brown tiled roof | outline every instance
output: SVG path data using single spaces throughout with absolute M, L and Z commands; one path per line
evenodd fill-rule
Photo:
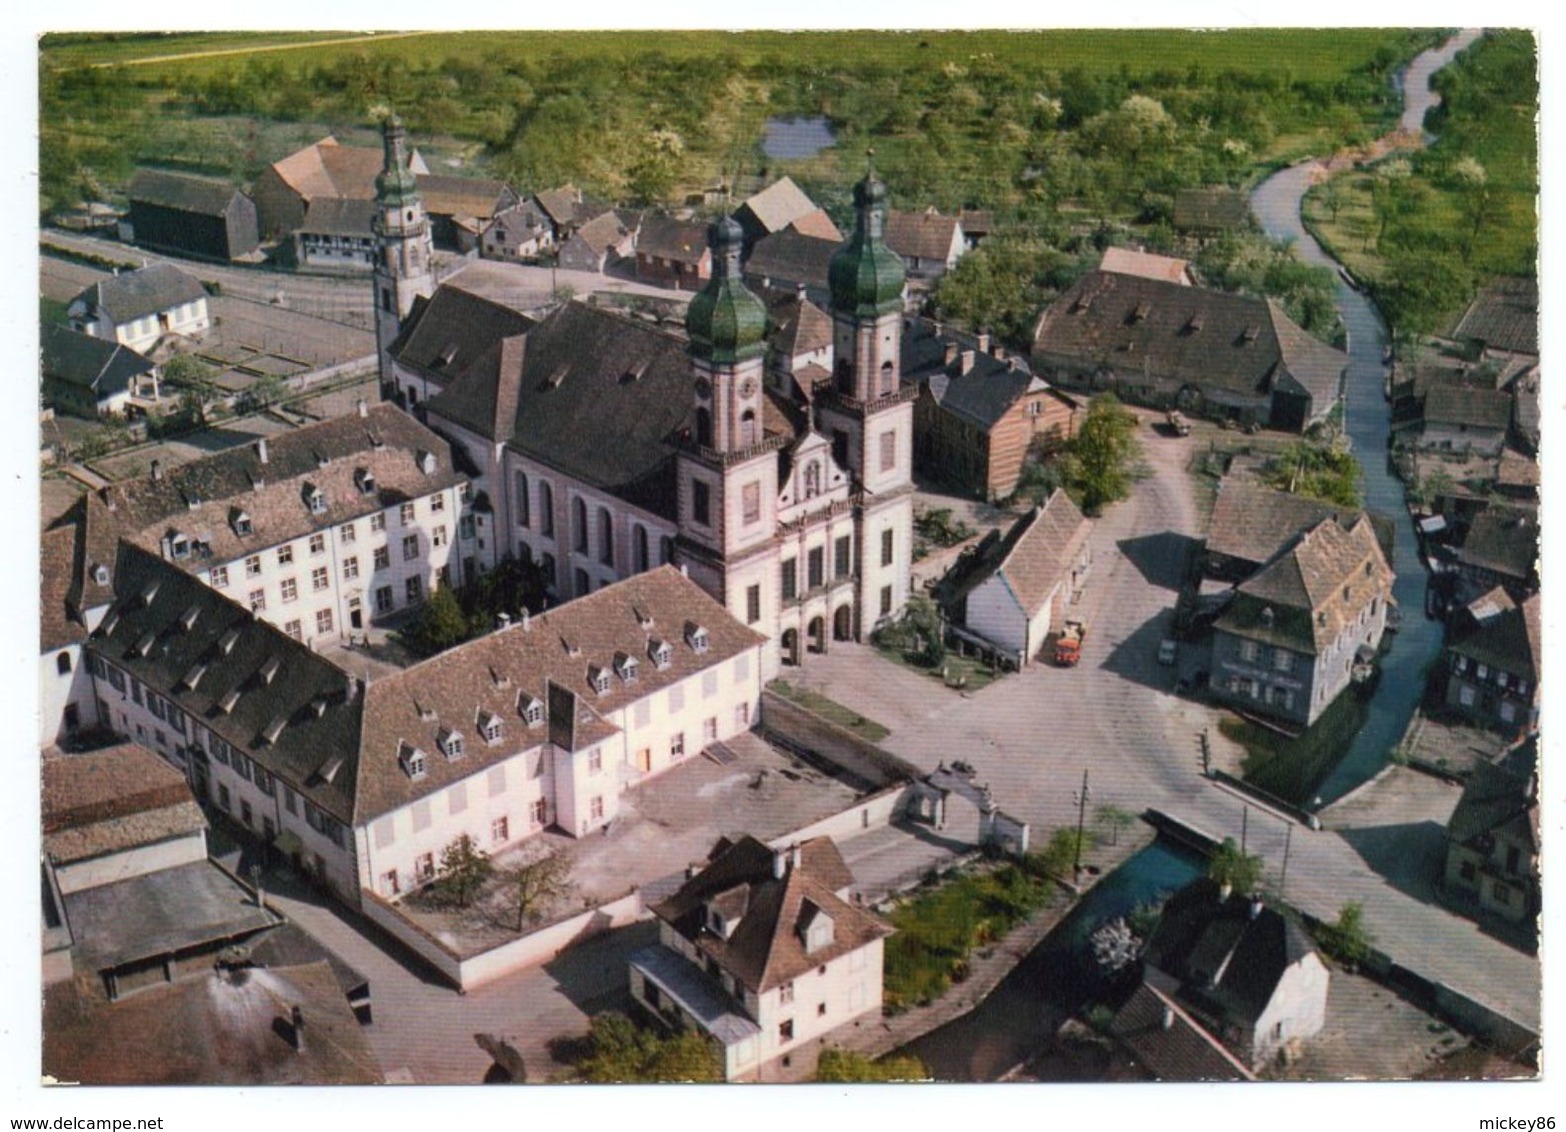
M 638 253 L 687 264 L 699 264 L 707 255 L 706 227 L 702 223 L 653 214 L 644 217 L 638 236 L 637 247 Z
M 514 418 L 496 421 L 496 392 L 487 367 L 456 382 L 427 403 L 430 414 L 478 431 L 481 435 L 504 442 L 550 466 L 661 515 L 674 516 L 673 439 L 684 428 L 693 408 L 689 362 L 684 339 L 658 327 L 605 310 L 574 302 L 563 305 L 527 332 L 524 347 L 510 355 L 513 364 L 492 373 L 505 397 L 515 396 Z
M 966 235 L 972 237 L 982 237 L 987 235 L 995 229 L 994 213 L 990 210 L 960 209 L 958 219 L 961 224 Z
M 802 235 L 840 242 L 844 241 L 844 236 L 824 209 L 818 208 L 793 219 L 788 226 Z
M 1242 191 L 1224 187 L 1210 187 L 1178 190 L 1173 209 L 1173 222 L 1175 227 L 1182 230 L 1195 229 L 1216 230 L 1237 228 L 1245 225 L 1249 214 L 1249 201 Z
M 1361 517 L 1346 530 L 1336 519 L 1325 519 L 1302 535 L 1261 570 L 1239 586 L 1234 599 L 1217 621 L 1217 628 L 1249 638 L 1280 644 L 1313 655 L 1327 649 L 1374 598 L 1389 599 L 1393 578 L 1368 519 Z
M 1231 1054 L 1174 1000 L 1174 996 L 1144 980 L 1115 1016 L 1109 1030 L 1158 1080 L 1176 1082 L 1255 1080 L 1248 1068 Z
M 817 305 L 796 294 L 768 297 L 769 321 L 773 328 L 770 337 L 771 348 L 785 355 L 794 356 L 818 350 L 831 345 L 833 340 L 833 325 L 831 317 Z
M 114 599 L 113 576 L 119 543 L 119 524 L 99 493 L 89 492 L 76 501 L 54 524 L 53 530 L 73 526 L 77 528 L 70 590 L 67 599 L 68 608 L 78 614 L 108 603 Z
M 620 214 L 612 210 L 603 213 L 583 223 L 572 238 L 581 240 L 586 246 L 596 254 L 602 254 L 623 240 L 633 229 Z
M 1185 285 L 1189 282 L 1190 263 L 1185 260 L 1122 247 L 1110 247 L 1105 249 L 1099 267 L 1101 271 L 1133 275 Z
M 1540 483 L 1540 468 L 1537 460 L 1510 448 L 1504 448 L 1498 458 L 1496 482 L 1501 486 L 1521 488 L 1537 488 Z
M 375 178 L 382 170 L 384 159 L 382 151 L 374 148 L 343 146 L 330 136 L 274 163 L 272 167 L 275 174 L 306 201 L 321 197 L 373 199 Z
M 992 569 L 981 571 L 982 575 L 998 574 L 1029 616 L 1035 613 L 1077 560 L 1093 525 L 1077 508 L 1063 490 L 1056 489 L 1042 507 L 1036 507 L 1018 520 L 992 553 L 995 564 Z
M 1538 354 L 1538 328 L 1539 308 L 1537 279 L 1530 277 L 1504 277 L 1494 281 L 1469 305 L 1452 335 L 1457 338 L 1474 339 L 1493 349 L 1534 355 Z
M 535 199 L 540 207 L 557 228 L 570 224 L 575 220 L 578 207 L 583 203 L 582 192 L 573 185 L 567 185 L 559 188 L 536 193 Z
M 511 201 L 512 195 L 505 183 L 499 180 L 438 174 L 423 174 L 416 177 L 417 187 L 426 212 L 431 215 L 473 218 L 480 221 L 488 220 Z
M 78 609 L 71 600 L 76 573 L 77 541 L 81 531 L 80 524 L 72 523 L 43 532 L 40 537 L 40 652 L 49 652 L 84 640 L 87 634 Z
M 1267 300 L 1098 270 L 1087 275 L 1043 312 L 1034 336 L 1033 355 L 1036 364 L 1060 364 L 1079 369 L 1104 367 L 1126 373 L 1145 373 L 1153 379 L 1256 396 L 1297 384 L 1313 393 L 1317 412 L 1333 399 L 1348 357 L 1304 333 Z
M 137 168 L 127 189 L 127 197 L 132 203 L 140 202 L 205 216 L 223 216 L 239 190 L 226 181 L 153 169 Z
M 1539 524 L 1537 517 L 1526 511 L 1492 504 L 1475 516 L 1461 546 L 1456 550 L 1460 563 L 1490 570 L 1507 577 L 1524 581 L 1533 577 L 1538 557 Z
M 1511 421 L 1513 399 L 1509 394 L 1489 388 L 1460 386 L 1444 382 L 1437 382 L 1430 385 L 1425 397 L 1424 418 L 1426 425 L 1448 424 L 1506 431 Z
M 817 838 L 800 845 L 801 866 L 787 869 L 781 880 L 774 875 L 774 851 L 747 834 L 734 844 L 721 844 L 708 866 L 652 910 L 756 994 L 763 993 L 890 933 L 892 929 L 872 913 L 843 901 L 836 893 L 852 884 L 852 875 L 830 838 Z M 717 898 L 743 911 L 727 940 L 705 928 L 705 904 Z M 817 910 L 832 918 L 833 942 L 810 954 L 803 949 L 802 924 Z
M 154 753 L 132 742 L 89 754 L 46 758 L 42 764 L 44 852 L 58 865 L 155 843 L 203 830 L 207 823 L 182 775 Z
M 373 223 L 377 209 L 373 199 L 321 196 L 308 201 L 297 231 L 305 234 L 368 237 L 373 236 Z
M 131 544 L 122 542 L 114 573 L 116 600 L 86 647 L 153 688 L 339 820 L 350 821 L 362 701 L 357 684 L 346 673 L 217 591 Z M 263 734 L 282 719 L 283 729 L 269 742 Z M 262 668 L 275 659 L 279 665 L 268 683 Z M 226 699 L 233 690 L 240 694 L 230 705 Z
M 261 462 L 257 445 L 239 446 L 171 469 L 161 477 L 120 482 L 106 490 L 114 504 L 113 521 L 120 532 L 146 548 L 160 553 L 163 540 L 174 531 L 211 548 L 210 553 L 194 552 L 179 564 L 193 572 L 252 553 L 450 487 L 465 479 L 454 468 L 449 444 L 395 406 L 383 403 L 368 408 L 365 418 L 351 413 L 266 439 L 267 461 Z M 325 512 L 313 514 L 305 498 L 308 488 L 320 489 L 325 498 Z M 356 478 L 361 471 L 374 476 L 375 491 L 361 492 Z M 251 519 L 250 534 L 238 534 L 234 520 L 241 510 Z M 436 467 L 428 474 L 420 468 L 420 453 L 433 454 Z
M 959 229 L 956 217 L 942 215 L 933 209 L 922 211 L 889 210 L 886 220 L 884 239 L 886 245 L 900 256 L 943 261 L 950 255 Z
M 1454 628 L 1454 638 L 1448 647 L 1452 652 L 1523 678 L 1536 686 L 1541 669 L 1542 645 L 1539 595 L 1532 594 L 1518 607 L 1501 587 L 1496 588 L 1467 606 L 1467 614 Z
M 749 278 L 798 283 L 820 289 L 827 288 L 831 260 L 841 245 L 841 241 L 818 238 L 790 229 L 786 229 L 761 238 L 754 246 L 744 266 L 744 273 Z
M 392 356 L 401 364 L 448 379 L 462 373 L 502 338 L 523 333 L 535 324 L 535 320 L 503 304 L 471 292 L 462 286 L 459 278 L 440 285 L 428 299 L 411 311 L 391 348 Z
M 1352 525 L 1363 512 L 1269 488 L 1238 476 L 1228 476 L 1220 483 L 1213 510 L 1206 545 L 1209 552 L 1257 565 L 1267 562 L 1303 531 L 1331 517 L 1346 525 Z
M 92 1085 L 227 1085 L 231 1086 L 377 1084 L 385 1080 L 380 1065 L 327 960 L 300 966 L 250 969 L 232 974 L 216 970 L 143 991 L 109 1003 L 98 990 L 78 981 L 55 984 L 44 996 L 42 1070 L 60 1080 Z M 290 1011 L 297 1004 L 305 1018 L 304 1051 L 297 1051 L 291 1040 Z
M 736 211 L 736 217 L 744 224 L 743 214 L 748 214 L 765 232 L 776 233 L 800 218 L 817 211 L 817 206 L 789 177 L 785 176 L 745 200 Z
M 369 685 L 365 698 L 363 738 L 358 760 L 356 822 L 366 822 L 548 739 L 563 721 L 550 717 L 547 726 L 529 732 L 521 711 L 531 699 L 550 707 L 549 683 L 575 696 L 580 715 L 574 721 L 577 747 L 614 732 L 602 717 L 758 646 L 766 639 L 738 622 L 693 582 L 669 565 L 632 577 L 461 646 Z M 398 764 L 399 749 L 406 743 L 426 752 L 427 775 L 413 781 Z M 480 711 L 503 720 L 507 735 L 501 744 L 488 748 L 476 729 Z M 465 756 L 453 763 L 444 759 L 437 741 L 443 727 L 463 733 Z M 649 638 L 656 636 L 671 645 L 671 665 L 660 671 L 648 657 Z M 638 661 L 636 682 L 628 684 L 612 669 L 618 653 Z M 709 646 L 698 654 L 686 638 L 688 621 L 707 630 Z M 610 690 L 599 696 L 588 678 L 592 665 L 610 670 Z

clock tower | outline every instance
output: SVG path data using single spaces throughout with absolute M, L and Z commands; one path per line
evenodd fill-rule
M 405 150 L 405 129 L 399 117 L 389 114 L 383 123 L 383 169 L 376 179 L 375 213 L 371 225 L 378 242 L 373 273 L 375 323 L 382 393 L 393 386 L 389 350 L 417 296 L 430 296 L 435 288 L 430 227 Z

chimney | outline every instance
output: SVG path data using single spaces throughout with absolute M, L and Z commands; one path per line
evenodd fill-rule
M 944 364 L 950 365 L 957 360 L 958 350 L 958 345 L 954 342 L 947 342 L 945 345 L 944 358 Z
M 789 866 L 792 871 L 796 871 L 800 869 L 802 864 L 802 850 L 799 844 L 796 843 L 790 847 L 790 859 Z
M 967 375 L 973 370 L 975 362 L 975 351 L 971 350 L 965 350 L 961 352 L 960 363 L 960 374 Z
M 305 1049 L 305 1024 L 304 1015 L 301 1007 L 296 1004 L 291 1007 L 290 1019 L 292 1031 L 293 1043 L 296 1052 L 303 1053 Z
M 520 625 L 523 632 L 526 633 L 531 631 L 531 617 L 530 612 L 526 606 L 523 606 L 520 612 Z
M 783 879 L 787 873 L 789 854 L 787 850 L 774 850 L 773 857 L 773 878 L 777 880 Z
M 803 302 L 806 298 L 807 290 L 806 284 L 802 282 L 796 282 L 795 294 L 796 300 Z
M 1161 1029 L 1165 1031 L 1171 1030 L 1173 1026 L 1175 1017 L 1172 1007 L 1165 1005 L 1162 1012 L 1161 1023 Z
M 685 872 L 685 879 L 689 880 L 694 878 L 701 870 L 702 865 L 693 862 L 686 865 Z
M 362 397 L 357 399 L 356 405 L 357 413 L 360 418 L 366 418 L 368 414 L 368 408 L 367 401 Z
M 256 456 L 260 463 L 265 464 L 268 462 L 268 451 L 266 438 L 262 437 L 255 442 L 254 449 Z
M 503 630 L 509 627 L 511 623 L 511 617 L 509 613 L 502 611 L 497 614 L 496 620 L 497 626 L 497 630 Z
M 977 334 L 977 351 L 980 353 L 989 353 L 991 340 L 989 332 L 985 331 Z
M 1249 909 L 1249 918 L 1252 922 L 1258 919 L 1264 907 L 1264 903 L 1260 892 L 1252 894 Z
M 161 462 L 158 458 L 151 461 L 151 477 L 153 481 L 161 481 L 163 477 Z

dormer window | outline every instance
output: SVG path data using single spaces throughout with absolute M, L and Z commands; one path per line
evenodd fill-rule
M 626 684 L 636 683 L 638 676 L 638 663 L 636 659 L 624 653 L 617 653 L 614 662 L 615 671 Z
M 374 474 L 366 468 L 357 468 L 354 474 L 354 480 L 356 487 L 361 494 L 372 495 L 376 492 L 377 486 Z
M 267 724 L 262 733 L 262 738 L 268 745 L 276 743 L 287 723 L 287 715 L 278 715 Z
M 236 510 L 231 517 L 231 524 L 236 535 L 242 537 L 249 536 L 253 530 L 252 519 L 245 510 Z
M 601 695 L 606 694 L 610 689 L 610 674 L 608 670 L 596 665 L 591 665 L 588 671 L 589 681 L 596 694 Z
M 435 454 L 431 452 L 423 451 L 418 454 L 418 465 L 422 473 L 426 475 L 433 475 L 437 469 L 437 460 Z
M 526 725 L 530 728 L 540 727 L 544 722 L 544 705 L 540 700 L 530 697 L 524 697 L 521 706 L 521 715 Z
M 316 514 L 324 513 L 326 509 L 326 497 L 319 487 L 307 484 L 305 488 L 305 500 L 311 513 Z
M 455 730 L 447 728 L 442 728 L 439 734 L 438 740 L 441 751 L 448 761 L 456 761 L 464 756 L 464 739 L 461 733 Z
M 403 743 L 399 749 L 398 759 L 401 769 L 413 780 L 419 780 L 427 774 L 427 763 L 425 754 L 419 749 Z
M 690 621 L 686 626 L 685 633 L 686 641 L 693 651 L 699 654 L 705 653 L 709 647 L 709 638 L 707 630 L 703 627 Z
M 806 953 L 811 954 L 830 946 L 834 941 L 834 924 L 832 918 L 818 906 L 807 900 L 801 910 L 798 932 Z
M 107 566 L 100 564 L 94 564 L 92 568 L 92 579 L 95 584 L 101 586 L 109 584 L 110 576 Z
M 270 656 L 262 666 L 258 674 L 262 685 L 270 685 L 281 667 L 281 663 L 278 657 Z
M 480 711 L 478 719 L 478 725 L 480 733 L 487 744 L 493 745 L 501 740 L 503 732 L 503 724 L 501 718 L 487 711 Z
M 662 670 L 669 668 L 672 657 L 672 650 L 667 642 L 657 637 L 649 638 L 648 647 L 648 653 L 649 657 L 657 669 Z
M 239 631 L 235 628 L 231 628 L 226 630 L 219 640 L 217 645 L 219 652 L 227 656 L 232 650 L 239 638 Z
M 169 543 L 170 551 L 173 558 L 178 559 L 183 559 L 188 557 L 190 553 L 190 541 L 183 533 L 175 532 L 170 536 Z

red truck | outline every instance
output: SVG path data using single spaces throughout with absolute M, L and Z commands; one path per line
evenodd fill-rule
M 1054 648 L 1054 662 L 1057 666 L 1068 667 L 1077 666 L 1081 657 L 1081 646 L 1086 634 L 1085 622 L 1078 620 L 1067 620 L 1061 634 L 1056 640 Z

